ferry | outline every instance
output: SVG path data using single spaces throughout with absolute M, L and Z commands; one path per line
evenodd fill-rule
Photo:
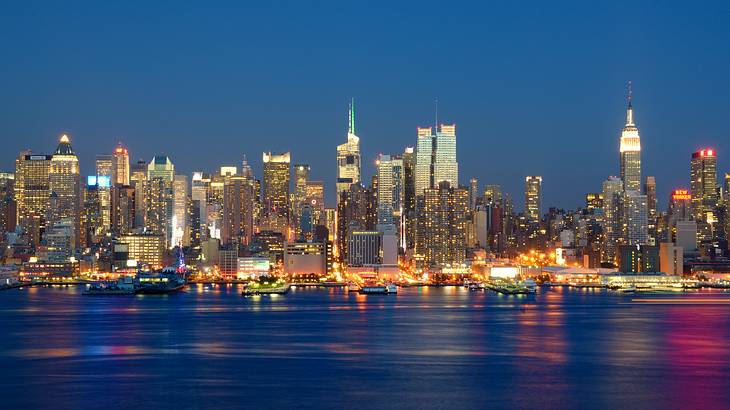
M 359 291 L 362 294 L 397 294 L 397 285 L 390 283 L 391 284 L 373 283 L 367 283 L 361 287 Z
M 136 291 L 134 283 L 131 277 L 125 277 L 123 278 L 119 278 L 116 283 L 110 283 L 92 284 L 81 293 L 84 295 L 133 295 Z
M 168 294 L 182 290 L 186 284 L 186 279 L 180 275 L 185 273 L 180 270 L 173 267 L 168 267 L 159 271 L 141 272 L 137 273 L 137 285 L 136 292 L 142 294 Z
M 282 279 L 276 279 L 269 277 L 262 277 L 257 281 L 249 284 L 242 293 L 243 296 L 263 295 L 280 294 L 287 294 L 291 288 L 291 284 L 286 282 Z

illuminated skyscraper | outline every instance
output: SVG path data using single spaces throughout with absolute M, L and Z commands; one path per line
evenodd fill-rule
M 130 185 L 130 162 L 127 148 L 123 146 L 120 142 L 115 149 L 113 155 L 113 174 L 114 178 L 112 184 Z
M 471 210 L 476 209 L 477 202 L 479 194 L 478 191 L 478 182 L 477 178 L 471 178 L 469 182 L 469 205 Z
M 71 147 L 69 137 L 65 134 L 61 136 L 58 146 L 51 158 L 49 176 L 49 191 L 57 196 L 57 201 L 55 207 L 51 206 L 50 212 L 56 222 L 63 219 L 68 220 L 73 227 L 75 236 L 73 246 L 74 250 L 78 242 L 80 231 L 81 188 L 79 164 L 78 159 Z
M 716 221 L 715 209 L 719 200 L 717 188 L 717 152 L 713 149 L 702 149 L 692 154 L 690 170 L 690 188 L 692 200 L 693 214 L 698 226 L 698 240 L 701 242 L 710 242 L 713 238 L 714 225 Z
M 437 188 L 429 188 L 424 191 L 423 202 L 423 208 L 419 217 L 418 252 L 424 256 L 427 265 L 433 267 L 439 267 L 459 265 L 464 263 L 466 255 L 466 226 L 469 216 L 468 190 L 463 188 L 452 188 L 447 181 L 442 181 Z
M 101 224 L 103 232 L 106 232 L 109 228 L 111 224 L 111 198 L 110 190 L 111 186 L 114 182 L 114 159 L 112 155 L 97 155 L 96 160 L 96 175 L 98 179 L 97 181 L 96 188 L 98 194 L 101 213 Z
M 111 231 L 118 235 L 131 233 L 133 229 L 135 220 L 136 192 L 135 188 L 131 186 L 117 184 L 112 187 L 111 192 Z
M 603 204 L 603 229 L 604 235 L 601 256 L 601 261 L 614 264 L 617 264 L 617 248 L 621 244 L 622 232 L 623 188 L 623 181 L 619 178 L 612 176 L 603 182 L 602 188 Z
M 376 162 L 378 183 L 377 188 L 377 204 L 378 224 L 398 225 L 401 216 L 403 211 L 403 188 L 404 184 L 403 165 L 403 157 L 380 154 Z
M 651 176 L 647 176 L 644 185 L 644 195 L 646 196 L 647 206 L 648 230 L 648 244 L 652 246 L 658 246 L 657 229 L 657 221 L 658 215 L 657 211 L 656 182 L 655 177 Z
M 306 164 L 294 164 L 294 191 L 291 202 L 292 212 L 293 216 L 292 225 L 298 233 L 300 225 L 301 209 L 306 203 L 307 183 L 309 179 L 310 171 L 310 166 Z
M 348 113 L 348 123 L 347 142 L 337 146 L 337 194 L 339 202 L 340 193 L 348 190 L 350 185 L 361 182 L 361 160 L 359 142 L 359 138 L 356 134 L 355 121 L 355 107 L 353 98 L 350 103 Z
M 132 165 L 130 171 L 131 171 L 130 180 L 131 185 L 135 190 L 135 211 L 134 228 L 140 228 L 145 226 L 144 220 L 146 211 L 147 172 L 148 164 L 143 160 L 139 160 Z
M 188 202 L 189 194 L 188 180 L 186 175 L 174 175 L 173 182 L 173 221 L 173 236 L 172 245 L 176 246 L 180 244 L 187 246 L 190 242 L 188 219 Z
M 456 128 L 454 124 L 449 125 L 441 124 L 433 134 L 433 127 L 417 128 L 416 168 L 415 179 L 416 195 L 422 195 L 424 189 L 437 187 L 440 182 L 446 181 L 451 186 L 458 186 L 458 164 L 456 154 Z
M 404 241 L 401 245 L 404 249 L 411 250 L 415 248 L 416 228 L 416 192 L 415 183 L 416 155 L 413 147 L 406 147 L 403 156 L 403 211 L 402 222 L 404 234 Z
M 22 229 L 30 236 L 31 242 L 34 246 L 38 246 L 40 242 L 40 235 L 46 224 L 45 216 L 49 205 L 49 179 L 51 155 L 43 155 L 33 154 L 29 151 L 22 151 L 16 161 L 16 170 L 15 193 L 17 204 L 17 220 Z
M 263 182 L 263 216 L 266 229 L 283 234 L 286 240 L 289 236 L 289 196 L 290 174 L 290 155 L 288 152 L 280 155 L 269 153 L 263 153 L 263 163 L 264 167 Z
M 542 176 L 527 176 L 525 180 L 525 212 L 530 221 L 535 222 L 539 222 L 541 218 L 541 192 Z
M 251 242 L 254 231 L 253 211 L 254 195 L 254 189 L 253 180 L 242 175 L 227 177 L 224 183 L 223 206 L 223 217 L 221 233 L 221 240 L 224 244 L 235 243 L 247 245 Z
M 176 245 L 173 240 L 174 193 L 173 192 L 174 166 L 168 157 L 164 156 L 158 155 L 149 164 L 147 170 L 147 174 L 145 202 L 145 216 L 144 221 L 146 231 L 154 234 L 158 234 L 163 236 L 165 240 L 164 244 L 166 248 L 170 248 Z
M 417 127 L 417 134 L 416 156 L 415 175 L 415 195 L 419 196 L 423 195 L 424 190 L 433 187 L 433 169 L 432 165 L 433 161 L 433 144 L 432 127 Z
M 632 190 L 625 192 L 623 207 L 623 222 L 624 238 L 623 243 L 627 245 L 646 245 L 648 242 L 648 217 L 647 196 L 643 195 L 636 191 Z
M 321 181 L 307 181 L 305 189 L 306 193 L 305 200 L 305 204 L 306 204 L 312 207 L 312 221 L 313 225 L 325 225 L 325 213 L 324 190 L 324 183 Z
M 628 102 L 626 118 L 626 123 L 622 131 L 620 141 L 620 176 L 624 185 L 624 190 L 628 191 L 630 190 L 641 191 L 641 146 L 638 128 L 635 126 L 632 103 L 632 96 L 631 83 L 629 83 L 628 96 Z

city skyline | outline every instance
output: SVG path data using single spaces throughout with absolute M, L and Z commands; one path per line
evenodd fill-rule
M 22 39 L 2 46 L 6 54 L 4 101 L 12 101 L 0 115 L 11 144 L 0 158 L 7 169 L 22 148 L 44 149 L 62 131 L 73 136 L 84 174 L 91 174 L 88 158 L 110 151 L 120 139 L 129 147 L 132 160 L 166 153 L 186 175 L 197 169 L 212 169 L 221 164 L 238 164 L 244 152 L 260 170 L 259 152 L 284 149 L 292 151 L 293 161 L 312 164 L 312 178 L 331 182 L 337 170 L 329 158 L 345 132 L 344 107 L 352 95 L 358 100 L 358 125 L 364 175 L 373 175 L 376 155 L 401 152 L 404 146 L 412 146 L 416 127 L 433 125 L 433 100 L 438 97 L 442 120 L 459 125 L 460 175 L 503 186 L 506 192 L 519 195 L 525 174 L 545 177 L 545 205 L 573 208 L 582 202 L 583 193 L 599 190 L 600 181 L 619 172 L 616 162 L 617 138 L 624 120 L 625 82 L 633 79 L 637 122 L 642 135 L 644 175 L 656 175 L 660 202 L 674 187 L 687 186 L 686 153 L 710 146 L 719 152 L 719 169 L 723 171 L 728 127 L 724 119 L 728 110 L 728 59 L 721 42 L 727 10 L 721 5 L 693 8 L 678 17 L 671 6 L 631 5 L 631 14 L 619 4 L 605 5 L 600 13 L 586 13 L 582 7 L 542 6 L 524 9 L 506 5 L 450 8 L 438 34 L 415 30 L 423 21 L 443 14 L 435 5 L 382 7 L 377 13 L 351 4 L 333 9 L 322 3 L 306 28 L 297 21 L 302 9 L 267 6 L 252 10 L 195 10 L 202 20 L 191 33 L 192 15 L 184 10 L 150 10 L 165 19 L 138 18 L 124 5 L 112 11 L 102 5 L 76 16 L 53 7 L 29 13 L 9 7 L 2 31 L 6 37 Z M 250 30 L 262 30 L 259 21 L 275 15 L 286 30 L 246 42 Z M 374 14 L 384 25 L 382 32 L 358 31 Z M 98 28 L 100 24 L 111 27 L 94 38 L 85 37 L 84 27 Z M 571 157 L 573 169 L 554 166 L 559 154 Z M 52 52 L 28 53 L 52 37 Z M 519 150 L 524 163 L 505 160 L 503 153 Z M 116 35 L 131 25 L 137 29 L 122 42 Z M 207 155 L 197 158 L 195 147 L 205 140 Z M 186 44 L 168 44 L 171 33 L 181 35 Z M 215 54 L 206 50 L 206 41 L 219 44 Z M 245 14 L 251 26 L 235 24 Z M 283 69 L 295 58 L 297 70 Z M 332 190 L 328 190 L 327 203 L 333 203 Z M 433 64 L 420 64 L 427 56 Z M 701 43 L 705 52 L 695 50 Z
M 569 209 L 577 209 L 585 206 L 585 195 L 592 192 L 599 192 L 601 188 L 601 181 L 606 178 L 615 176 L 620 177 L 621 172 L 623 141 L 627 126 L 635 127 L 633 108 L 633 93 L 631 89 L 632 85 L 629 80 L 624 109 L 625 125 L 616 138 L 618 142 L 616 151 L 618 156 L 617 160 L 618 166 L 615 173 L 607 173 L 604 178 L 598 181 L 586 181 L 579 172 L 573 176 L 574 180 L 564 182 L 584 182 L 580 186 L 586 184 L 592 186 L 578 195 L 578 202 L 570 204 L 560 204 L 550 203 L 550 198 L 557 195 L 550 192 L 551 184 L 547 181 L 548 190 L 541 189 L 541 213 L 550 208 Z M 122 148 L 129 153 L 129 162 L 142 161 L 154 161 L 155 157 L 162 156 L 170 158 L 174 163 L 190 161 L 186 158 L 177 158 L 167 152 L 162 152 L 140 157 L 134 157 L 135 147 L 129 147 L 124 140 L 118 139 L 113 148 L 105 152 L 99 152 L 86 159 L 77 153 L 79 159 L 80 175 L 85 177 L 99 175 L 99 157 L 106 157 L 110 158 Z M 513 190 L 507 185 L 501 182 L 506 179 L 513 179 L 512 176 L 506 177 L 497 173 L 492 178 L 484 180 L 475 175 L 457 175 L 459 186 L 467 187 L 474 177 L 478 180 L 478 190 L 482 191 L 488 185 L 500 185 L 505 193 L 518 198 L 524 192 L 524 178 L 531 176 L 526 174 L 521 176 L 520 186 Z M 669 187 L 668 183 L 661 184 L 663 172 L 672 168 L 666 165 L 656 173 L 660 176 L 657 191 L 657 209 L 666 209 L 673 190 L 687 188 L 691 184 L 689 169 L 685 172 L 684 181 Z M 237 162 L 220 162 L 209 168 L 198 167 L 191 170 L 181 169 L 176 166 L 176 174 L 192 177 L 195 172 L 215 173 L 226 167 L 234 167 L 244 172 L 240 166 L 241 160 L 249 162 L 247 158 L 258 158 L 257 152 L 255 156 L 249 152 L 244 152 Z M 323 180 L 326 205 L 330 207 L 336 206 L 337 178 L 337 163 L 331 157 L 328 162 L 335 164 L 330 164 L 334 170 L 331 180 L 327 179 Z M 364 172 L 358 168 L 359 178 L 360 183 L 367 184 L 371 177 L 378 174 L 377 162 L 379 156 L 396 154 L 400 151 L 393 151 L 392 153 L 380 152 L 371 160 L 366 160 L 361 161 L 369 166 L 361 167 L 368 172 Z M 294 171 L 292 164 L 303 163 L 308 164 L 312 169 L 310 179 L 315 181 L 317 175 L 323 175 L 321 168 L 327 168 L 327 164 L 314 163 L 306 161 L 296 157 L 296 147 L 283 149 L 290 151 L 286 154 L 291 156 L 290 172 Z M 722 151 L 714 147 L 700 145 L 687 154 L 684 163 L 689 164 L 688 158 L 702 150 L 711 150 L 714 154 L 713 158 L 720 158 L 717 168 L 717 173 L 720 178 L 727 171 L 723 168 Z M 432 130 L 436 136 L 435 125 L 416 127 L 412 142 L 403 145 L 400 152 L 404 149 L 416 148 L 422 132 L 426 132 L 430 135 Z M 348 107 L 347 138 L 355 137 L 358 145 L 362 145 L 362 139 L 351 132 L 354 128 L 355 117 L 354 110 L 354 99 L 351 99 Z M 252 161 L 254 176 L 263 177 L 264 167 L 264 161 Z M 73 135 L 66 132 L 62 132 L 57 135 L 56 139 L 67 140 L 73 138 L 74 152 L 84 151 L 78 149 Z M 647 173 L 643 159 L 639 163 L 640 174 L 637 179 L 641 182 L 646 175 L 656 178 L 655 174 Z M 33 147 L 27 147 L 20 151 L 30 150 L 35 154 L 52 154 L 52 149 L 44 150 Z M 468 152 L 457 137 L 456 147 L 460 158 L 464 156 L 463 150 Z M 524 210 L 524 201 L 517 200 L 515 210 Z M 12 172 L 13 164 L 0 170 L 1 171 Z M 438 129 L 442 126 L 452 127 L 451 125 L 439 121 Z M 205 162 L 207 157 L 204 153 L 197 156 Z M 264 157 L 273 150 L 264 150 Z M 561 184 L 556 183 L 552 188 L 559 188 Z M 652 155 L 642 152 L 642 157 Z M 648 148 L 642 147 L 639 151 L 646 151 Z M 337 157 L 336 149 L 331 155 Z M 545 178 L 544 174 L 539 177 Z M 717 181 L 720 187 L 721 182 Z M 294 188 L 293 184 L 290 188 Z

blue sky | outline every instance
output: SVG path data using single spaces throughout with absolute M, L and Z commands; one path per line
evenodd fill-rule
M 0 21 L 1 83 L 0 130 L 3 136 L 0 169 L 12 170 L 18 150 L 29 147 L 38 152 L 51 152 L 60 132 L 69 132 L 85 173 L 92 172 L 94 155 L 109 151 L 122 139 L 134 158 L 150 159 L 157 153 L 169 154 L 179 171 L 212 170 L 222 164 L 239 164 L 245 152 L 259 175 L 262 150 L 291 151 L 294 162 L 311 163 L 313 177 L 327 182 L 328 198 L 333 201 L 336 145 L 345 141 L 347 101 L 354 96 L 357 102 L 357 123 L 368 176 L 377 153 L 400 153 L 406 145 L 415 145 L 417 126 L 433 123 L 433 98 L 439 98 L 441 120 L 457 124 L 461 183 L 476 176 L 481 184 L 500 183 L 521 209 L 524 175 L 538 174 L 544 177 L 544 206 L 576 207 L 582 204 L 585 192 L 599 190 L 602 179 L 618 173 L 618 137 L 624 118 L 626 81 L 633 80 L 636 121 L 642 135 L 644 174 L 656 175 L 662 207 L 671 188 L 688 185 L 690 152 L 704 146 L 719 150 L 719 172 L 730 172 L 730 137 L 730 7 L 727 3 L 617 2 L 335 2 L 119 2 L 16 2 L 5 5 Z

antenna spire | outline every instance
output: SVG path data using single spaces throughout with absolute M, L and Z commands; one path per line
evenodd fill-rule
M 434 132 L 438 132 L 438 97 L 436 97 L 435 100 L 435 115 Z
M 626 126 L 634 126 L 633 112 L 632 101 L 633 97 L 632 82 L 628 80 L 627 93 L 627 109 L 626 122 Z
M 351 98 L 350 105 L 349 103 L 348 118 L 348 134 L 352 134 L 355 135 L 355 107 L 354 98 Z

